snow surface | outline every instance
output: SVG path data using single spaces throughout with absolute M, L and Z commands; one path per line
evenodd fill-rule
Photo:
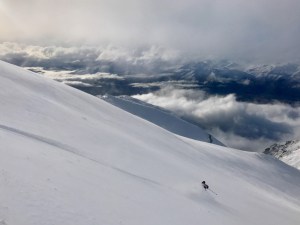
M 210 143 L 219 144 L 217 145 L 225 146 L 221 142 L 211 135 L 205 132 L 204 130 L 197 126 L 180 118 L 171 112 L 167 110 L 161 108 L 133 98 L 129 96 L 116 96 L 106 95 L 104 96 L 100 96 L 102 99 L 126 111 L 138 116 L 151 122 L 165 129 L 181 136 L 193 139 Z
M 277 224 L 298 225 L 300 221 L 300 172 L 272 157 L 262 154 L 245 152 L 181 137 L 122 110 L 100 99 L 81 92 L 68 86 L 45 78 L 6 63 L 0 62 L 0 205 L 0 224 L 13 225 L 100 225 L 181 225 L 185 224 L 194 225 L 204 224 L 221 225 L 272 225 Z M 211 189 L 219 195 L 202 189 L 201 180 L 206 180 Z

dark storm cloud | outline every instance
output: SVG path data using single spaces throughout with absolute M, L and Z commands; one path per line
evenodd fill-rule
M 300 120 L 299 116 L 300 108 L 294 108 L 290 106 L 281 104 L 258 104 L 238 102 L 234 95 L 228 95 L 223 97 L 219 96 L 209 96 L 201 91 L 177 89 L 169 87 L 158 92 L 133 96 L 146 102 L 166 108 L 175 112 L 188 120 L 198 123 L 199 125 L 213 134 L 223 142 L 229 146 L 242 149 L 258 151 L 263 149 L 272 143 L 300 137 Z
M 267 61 L 290 61 L 299 60 L 298 41 L 300 37 L 300 29 L 299 25 L 300 17 L 300 0 L 255 0 L 251 1 L 229 0 L 187 0 L 183 1 L 163 0 L 126 0 L 122 1 L 116 0 L 30 0 L 26 1 L 16 0 L 3 0 L 0 5 L 0 31 L 3 40 L 9 41 L 21 39 L 31 42 L 48 42 L 54 40 L 64 42 L 72 41 L 100 43 L 134 47 L 146 45 L 156 45 L 180 51 L 191 57 L 213 57 Z

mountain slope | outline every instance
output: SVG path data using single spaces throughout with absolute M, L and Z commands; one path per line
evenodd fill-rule
M 300 141 L 298 140 L 294 140 L 292 141 L 288 141 L 284 143 L 280 144 L 274 144 L 268 148 L 263 152 L 266 154 L 273 155 L 273 156 L 290 165 L 298 169 L 300 169 Z
M 51 225 L 55 224 L 74 225 L 99 224 L 157 225 L 208 224 L 250 224 L 287 224 L 294 225 L 299 224 L 300 200 L 300 175 L 299 171 L 277 160 L 262 154 L 244 152 L 177 136 L 159 127 L 119 109 L 97 98 L 86 94 L 72 88 L 0 61 L 0 102 L 1 106 L 0 117 L 0 223 L 10 225 Z M 203 190 L 200 185 L 204 178 L 216 194 Z
M 173 133 L 189 138 L 210 143 L 219 144 L 217 145 L 225 146 L 221 142 L 211 135 L 207 133 L 199 127 L 182 119 L 168 111 L 161 108 L 133 98 L 129 96 L 119 96 L 117 97 L 109 95 L 106 95 L 101 97 L 104 100 L 126 111 L 138 116 L 151 122 Z

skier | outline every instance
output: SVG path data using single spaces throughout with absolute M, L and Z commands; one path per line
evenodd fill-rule
M 206 190 L 210 187 L 204 182 L 206 181 L 202 181 L 203 188 Z
M 212 135 L 210 133 L 209 136 L 209 143 L 213 143 Z

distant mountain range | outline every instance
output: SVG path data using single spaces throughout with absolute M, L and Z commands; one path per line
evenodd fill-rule
M 280 144 L 274 144 L 268 148 L 265 149 L 264 153 L 267 154 L 272 155 L 277 158 L 290 165 L 298 169 L 300 169 L 300 140 L 291 140 L 293 141 L 288 141 L 284 143 Z
M 300 101 L 300 66 L 294 63 L 290 63 L 259 65 L 233 62 L 228 60 L 192 60 L 170 57 L 163 49 L 155 48 L 124 52 L 119 49 L 78 48 L 48 47 L 35 46 L 34 47 L 11 44 L 5 47 L 12 52 L 1 52 L 0 59 L 36 72 L 41 73 L 68 84 L 74 87 L 94 95 L 101 95 L 108 94 L 116 96 L 119 95 L 131 95 L 148 93 L 157 90 L 166 85 L 173 85 L 177 87 L 189 89 L 197 89 L 205 91 L 210 94 L 216 94 L 220 95 L 235 94 L 239 101 L 243 101 L 261 103 L 267 103 L 277 101 L 294 105 L 298 105 Z M 79 77 L 82 75 L 89 75 L 89 78 Z M 104 76 L 99 76 L 99 74 L 107 74 Z M 56 76 L 58 72 L 60 76 Z
M 266 65 L 253 65 L 243 66 L 236 63 L 225 61 L 204 61 L 191 63 L 172 65 L 168 64 L 163 66 L 161 61 L 149 65 L 125 63 L 102 61 L 85 68 L 80 68 L 87 65 L 75 66 L 69 65 L 60 69 L 63 70 L 68 69 L 70 75 L 97 75 L 92 79 L 88 79 L 84 80 L 79 77 L 57 77 L 57 80 L 65 82 L 72 86 L 89 93 L 93 95 L 102 95 L 106 94 L 115 95 L 129 95 L 149 93 L 160 89 L 162 86 L 171 85 L 181 88 L 202 90 L 209 94 L 220 95 L 235 94 L 240 101 L 260 103 L 281 102 L 297 106 L 300 102 L 300 66 L 296 64 Z M 51 72 L 51 68 L 32 67 L 28 67 L 31 71 L 42 73 L 47 73 Z M 99 72 L 118 76 L 112 77 L 98 77 Z M 58 67 L 53 71 L 59 71 Z
M 195 81 L 199 86 L 199 88 L 211 94 L 227 95 L 232 93 L 236 95 L 238 100 L 242 101 L 262 103 L 266 103 L 274 101 L 278 101 L 291 104 L 297 104 L 300 100 L 300 69 L 299 65 L 293 64 L 271 65 L 255 65 L 244 67 L 234 63 L 225 62 L 221 63 L 203 62 L 185 65 L 180 68 L 175 74 L 181 79 L 185 79 L 189 77 Z

